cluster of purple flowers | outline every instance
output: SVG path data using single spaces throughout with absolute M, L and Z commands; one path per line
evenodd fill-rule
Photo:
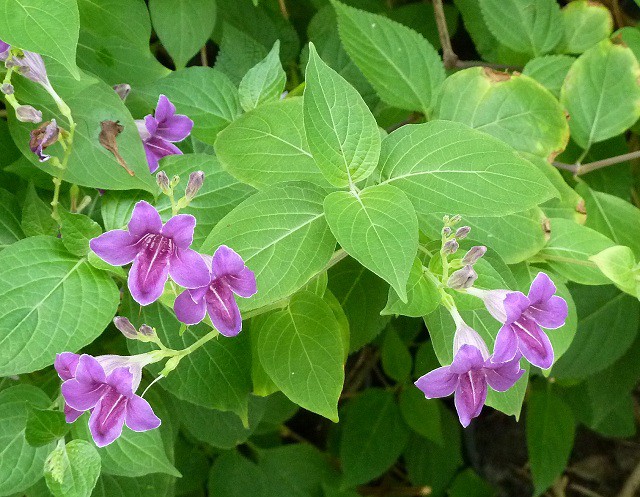
M 499 392 L 508 390 L 517 382 L 525 371 L 519 367 L 522 356 L 534 366 L 547 369 L 553 364 L 554 354 L 549 338 L 542 328 L 553 329 L 563 326 L 568 314 L 568 308 L 565 300 L 556 295 L 556 287 L 548 276 L 541 272 L 533 280 L 528 295 L 508 290 L 483 290 L 471 287 L 466 289 L 467 293 L 481 298 L 487 309 L 502 325 L 496 339 L 493 355 L 489 355 L 488 348 L 479 334 L 465 323 L 455 308 L 451 310 L 456 326 L 453 351 L 454 357 L 452 365 L 442 367 L 428 373 L 417 380 L 415 385 L 429 398 L 438 398 L 455 394 L 455 404 L 461 424 L 466 427 L 481 411 L 487 396 L 487 385 Z

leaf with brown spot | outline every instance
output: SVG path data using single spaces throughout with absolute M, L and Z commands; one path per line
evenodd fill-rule
M 117 136 L 123 131 L 124 126 L 118 123 L 120 122 L 118 121 L 105 120 L 101 122 L 101 131 L 99 135 L 99 141 L 102 146 L 113 154 L 118 162 L 127 172 L 130 176 L 134 176 L 135 174 L 129 167 L 124 159 L 119 152 L 117 142 Z

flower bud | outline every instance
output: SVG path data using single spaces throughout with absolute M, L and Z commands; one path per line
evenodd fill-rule
M 167 194 L 170 193 L 171 188 L 169 183 L 169 179 L 165 172 L 161 170 L 156 175 L 156 180 L 157 184 L 163 193 Z
M 29 105 L 21 105 L 16 108 L 16 117 L 20 122 L 24 122 L 39 123 L 42 121 L 42 112 Z
M 453 225 L 456 224 L 461 221 L 462 217 L 459 215 L 455 215 L 449 219 L 449 224 Z
M 452 229 L 448 226 L 443 228 L 442 233 L 444 236 L 448 236 L 452 233 Z
M 180 182 L 180 178 L 179 175 L 174 175 L 171 180 L 170 185 L 172 188 L 176 186 Z
M 121 84 L 117 84 L 113 86 L 114 91 L 116 92 L 122 101 L 125 101 L 131 90 L 131 86 L 128 84 L 125 83 Z
M 128 318 L 121 316 L 116 316 L 113 320 L 115 326 L 126 338 L 131 339 L 136 339 L 138 333 L 136 329 L 133 325 Z
M 453 254 L 458 250 L 459 246 L 458 242 L 455 239 L 447 241 L 442 248 L 442 252 L 445 254 Z
M 467 265 L 462 268 L 454 272 L 449 278 L 446 285 L 450 288 L 457 290 L 470 288 L 474 283 L 478 276 L 477 274 L 471 265 Z
M 9 83 L 5 83 L 1 85 L 0 90 L 3 94 L 8 95 L 12 95 L 14 92 L 14 86 Z
M 458 228 L 455 233 L 455 237 L 458 239 L 463 239 L 470 233 L 471 229 L 469 226 L 463 226 L 459 228 Z
M 143 335 L 149 337 L 155 336 L 155 330 L 147 324 L 142 324 L 139 330 L 139 333 Z
M 189 201 L 193 199 L 201 188 L 203 184 L 205 175 L 203 171 L 197 171 L 190 174 L 189 178 L 188 183 L 185 190 L 185 196 Z
M 484 246 L 474 246 L 466 253 L 462 260 L 462 263 L 468 265 L 472 265 L 476 263 L 486 252 L 487 248 Z
M 31 151 L 37 155 L 40 162 L 44 162 L 51 157 L 48 155 L 44 154 L 44 150 L 58 140 L 60 132 L 55 119 L 51 119 L 53 120 L 45 122 L 30 133 L 30 142 L 29 144 Z

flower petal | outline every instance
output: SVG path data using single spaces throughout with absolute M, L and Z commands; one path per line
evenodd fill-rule
M 80 356 L 77 368 L 76 367 L 75 378 L 81 382 L 89 384 L 91 383 L 102 384 L 106 381 L 106 376 L 102 367 L 94 357 L 86 354 Z
M 437 398 L 449 396 L 455 391 L 458 383 L 458 375 L 451 372 L 449 366 L 443 366 L 432 371 L 420 377 L 414 384 L 425 394 L 426 398 Z
M 67 404 L 65 403 L 64 407 L 65 421 L 68 423 L 72 423 L 76 421 L 83 413 L 85 411 L 79 411 L 74 409 Z
M 152 205 L 145 201 L 138 201 L 134 207 L 131 219 L 128 224 L 129 233 L 137 240 L 148 234 L 157 234 L 161 232 L 162 228 L 162 221 L 158 212 Z
M 504 307 L 506 315 L 505 323 L 508 324 L 512 323 L 520 318 L 524 311 L 529 307 L 530 303 L 529 299 L 521 292 L 509 292 L 504 299 Z
M 165 95 L 161 94 L 158 100 L 155 111 L 155 118 L 159 121 L 163 121 L 169 118 L 175 114 L 175 107 Z
M 473 369 L 480 369 L 483 365 L 485 360 L 482 355 L 481 351 L 473 345 L 465 344 L 460 347 L 460 348 L 456 354 L 450 367 L 452 373 L 460 375 L 460 374 L 464 374 Z
M 60 378 L 64 381 L 71 379 L 75 376 L 76 369 L 79 361 L 80 355 L 69 352 L 62 352 L 64 353 L 57 354 L 54 363 L 54 367 L 58 374 Z
M 139 120 L 135 120 L 135 123 L 139 134 L 141 139 L 144 141 L 148 140 L 151 136 L 151 135 L 147 127 L 144 119 L 137 119 Z
M 245 264 L 241 256 L 232 249 L 225 245 L 220 245 L 213 256 L 212 263 L 212 273 L 217 279 L 227 275 L 236 275 L 240 273 L 245 266 Z
M 169 270 L 169 259 L 159 261 L 146 257 L 144 253 L 140 253 L 135 259 L 128 276 L 128 286 L 134 300 L 141 305 L 149 305 L 158 299 L 163 293 L 165 284 L 168 278 Z
M 201 299 L 195 302 L 189 290 L 184 290 L 176 299 L 174 303 L 174 311 L 178 320 L 185 324 L 192 325 L 199 323 L 203 320 L 206 314 L 206 303 L 204 299 Z
M 189 136 L 194 124 L 192 120 L 185 115 L 175 115 L 164 120 L 160 120 L 156 133 L 156 136 L 171 142 L 178 142 L 183 140 Z
M 518 351 L 518 340 L 512 324 L 505 324 L 500 329 L 496 338 L 493 355 L 491 356 L 490 361 L 495 364 L 504 363 L 513 359 L 516 355 Z
M 95 442 L 98 447 L 103 447 L 113 442 L 121 435 L 125 419 L 128 399 L 113 389 L 108 389 L 107 393 L 102 397 L 92 412 L 89 422 L 89 428 L 92 436 Z
M 466 427 L 470 424 L 471 420 L 479 415 L 485 402 L 487 394 L 487 385 L 485 377 L 483 373 L 478 371 L 471 371 L 460 376 L 458 385 L 455 392 L 455 404 L 462 427 Z
M 562 327 L 565 323 L 568 313 L 568 306 L 566 301 L 561 297 L 553 295 L 548 301 L 530 305 L 525 314 L 537 322 L 542 327 L 550 329 L 556 329 Z
M 133 384 L 133 373 L 126 367 L 121 367 L 113 370 L 106 379 L 106 383 L 119 393 L 119 394 L 129 398 L 133 397 L 134 393 Z
M 185 249 L 189 248 L 193 240 L 194 229 L 196 224 L 196 220 L 194 216 L 186 214 L 182 214 L 171 217 L 163 227 L 161 231 L 162 235 L 173 240 L 177 247 Z
M 90 247 L 93 252 L 106 262 L 115 266 L 120 266 L 132 262 L 138 253 L 138 249 L 136 246 L 137 239 L 128 232 L 123 230 L 111 230 L 95 238 L 90 241 Z
M 159 123 L 158 120 L 151 115 L 148 115 L 144 117 L 144 124 L 149 134 L 149 137 L 155 136 L 156 134 Z
M 72 379 L 64 382 L 61 387 L 61 391 L 66 403 L 72 408 L 76 410 L 83 411 L 93 408 L 98 402 L 108 387 L 103 384 L 93 384 L 80 382 L 76 379 Z
M 144 399 L 137 395 L 135 395 L 128 400 L 126 409 L 125 420 L 126 425 L 133 431 L 140 432 L 151 430 L 159 427 L 162 421 L 156 416 L 148 402 Z
M 550 368 L 554 360 L 554 353 L 553 348 L 546 333 L 541 329 L 535 321 L 525 318 L 513 324 L 518 340 L 518 347 L 523 356 L 533 365 L 542 369 L 546 369 Z
M 244 298 L 252 297 L 257 291 L 257 285 L 255 275 L 253 271 L 246 267 L 245 266 L 239 274 L 226 276 L 224 279 L 226 282 L 236 294 Z
M 153 136 L 144 142 L 145 151 L 150 170 L 153 174 L 157 169 L 159 160 L 168 155 L 181 155 L 182 151 L 177 147 L 171 143 L 157 136 Z
M 524 374 L 525 370 L 520 368 L 520 353 L 513 359 L 505 363 L 495 364 L 488 361 L 487 362 L 484 370 L 487 382 L 492 389 L 501 392 L 505 391 L 511 388 L 520 378 Z
M 191 249 L 177 249 L 175 253 L 170 260 L 170 264 L 169 273 L 174 281 L 179 285 L 186 288 L 195 288 L 206 287 L 210 281 L 210 276 L 209 269 L 199 253 Z
M 556 292 L 556 286 L 546 273 L 539 272 L 531 284 L 528 296 L 531 303 L 532 304 L 544 302 L 550 299 Z
M 221 285 L 216 285 L 215 283 L 211 285 L 206 297 L 207 309 L 209 315 L 215 328 L 223 335 L 229 337 L 235 336 L 241 331 L 242 323 L 240 312 L 232 292 L 227 286 Z

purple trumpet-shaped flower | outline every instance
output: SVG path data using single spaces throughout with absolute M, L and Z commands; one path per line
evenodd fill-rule
M 39 54 L 28 51 L 22 51 L 21 53 L 12 57 L 7 63 L 7 65 L 16 68 L 17 72 L 31 80 L 42 85 L 46 88 L 51 88 L 51 86 L 43 59 Z M 11 46 L 0 39 L 0 61 L 6 61 L 9 57 Z
M 499 392 L 505 391 L 512 387 L 524 373 L 519 364 L 520 356 L 515 357 L 504 363 L 495 363 L 491 361 L 486 345 L 480 336 L 464 322 L 455 309 L 453 313 L 457 326 L 454 338 L 454 359 L 451 365 L 438 368 L 419 378 L 414 384 L 425 394 L 426 398 L 439 398 L 455 394 L 455 404 L 461 424 L 466 427 L 470 424 L 471 420 L 479 415 L 486 400 L 487 392 L 487 385 Z
M 257 289 L 254 273 L 246 267 L 242 258 L 229 247 L 222 245 L 216 251 L 213 258 L 208 258 L 211 268 L 211 278 L 208 284 L 199 288 L 189 289 L 180 294 L 175 301 L 174 308 L 176 315 L 180 321 L 186 324 L 195 324 L 201 322 L 208 313 L 216 329 L 223 335 L 228 337 L 235 336 L 241 331 L 242 321 L 239 309 L 234 297 L 234 293 L 242 297 L 247 298 L 255 294 Z
M 115 356 L 100 356 L 95 358 L 88 355 L 80 355 L 65 352 L 56 356 L 55 367 L 60 377 L 64 380 L 61 389 L 65 402 L 65 411 L 67 422 L 73 422 L 85 411 L 90 410 L 89 429 L 97 447 L 107 446 L 121 435 L 124 423 L 133 431 L 145 431 L 157 428 L 162 423 L 146 400 L 134 394 L 140 383 L 142 367 L 151 362 L 147 355 L 127 357 Z
M 154 173 L 158 168 L 159 160 L 168 155 L 182 154 L 181 150 L 172 143 L 184 140 L 189 135 L 193 126 L 193 121 L 184 115 L 175 114 L 175 107 L 165 95 L 160 95 L 155 111 L 155 116 L 148 115 L 142 120 L 136 120 L 136 124 L 143 143 L 150 171 Z
M 133 262 L 128 279 L 128 286 L 134 299 L 141 305 L 147 305 L 156 301 L 162 294 L 169 275 L 178 285 L 188 288 L 200 288 L 210 281 L 209 269 L 202 256 L 190 248 L 196 221 L 193 216 L 181 214 L 173 217 L 163 225 L 160 215 L 155 208 L 145 201 L 140 201 L 135 205 L 131 219 L 128 225 L 128 231 L 122 230 L 109 231 L 91 240 L 90 247 L 97 255 L 109 264 L 120 266 Z
M 30 136 L 30 141 L 29 145 L 32 152 L 37 155 L 40 162 L 45 162 L 51 157 L 43 152 L 44 150 L 58 140 L 60 132 L 55 119 L 44 123 L 37 128 L 31 131 Z
M 473 288 L 467 289 L 468 293 L 482 298 L 487 309 L 495 318 L 503 324 L 497 336 L 492 360 L 496 362 L 505 362 L 521 354 L 533 365 L 545 369 L 550 368 L 554 360 L 554 351 L 547 335 L 541 328 L 554 329 L 563 326 L 568 314 L 568 306 L 563 298 L 555 295 L 556 287 L 546 273 L 540 272 L 533 281 L 527 296 L 522 293 L 505 290 L 482 290 Z

